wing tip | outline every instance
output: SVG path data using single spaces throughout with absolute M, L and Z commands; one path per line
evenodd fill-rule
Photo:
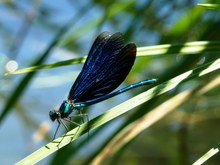
M 125 46 L 123 49 L 124 51 L 128 52 L 129 55 L 133 55 L 136 56 L 137 50 L 136 44 L 132 42 L 130 43 L 129 43 L 126 45 Z

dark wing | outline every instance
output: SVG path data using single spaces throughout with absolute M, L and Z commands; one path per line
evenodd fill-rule
M 107 72 L 100 76 L 103 76 L 102 80 L 93 86 L 90 92 L 91 96 L 95 96 L 91 99 L 96 98 L 109 93 L 119 86 L 124 80 L 127 76 L 131 69 L 134 63 L 136 55 L 136 45 L 133 43 L 131 43 L 127 45 L 117 54 L 117 58 L 115 62 L 113 63 L 112 64 L 107 71 Z
M 116 33 L 111 36 L 106 31 L 98 36 L 93 45 L 90 51 L 86 61 L 83 68 L 72 87 L 68 97 L 69 100 L 73 100 L 76 102 L 81 102 L 93 99 L 105 95 L 109 93 L 119 86 L 124 80 L 131 69 L 133 65 L 136 55 L 136 48 L 135 44 L 131 43 L 125 46 L 124 47 L 124 42 L 123 37 L 121 33 Z

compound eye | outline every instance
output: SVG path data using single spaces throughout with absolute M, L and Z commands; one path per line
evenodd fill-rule
M 59 113 L 57 111 L 53 110 L 52 109 L 49 113 L 50 118 L 53 122 L 54 121 L 58 118 L 59 118 Z

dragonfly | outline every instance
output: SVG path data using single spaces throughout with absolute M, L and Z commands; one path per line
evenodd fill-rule
M 75 81 L 70 91 L 67 99 L 63 101 L 63 102 L 58 110 L 53 109 L 49 113 L 50 119 L 54 122 L 55 120 L 59 123 L 54 136 L 54 139 L 61 124 L 68 130 L 67 126 L 64 124 L 63 120 L 70 122 L 77 126 L 81 125 L 71 120 L 71 115 L 74 111 L 78 110 L 81 116 L 83 116 L 81 111 L 83 107 L 95 104 L 110 98 L 127 91 L 144 85 L 148 85 L 156 82 L 158 80 L 156 78 L 152 78 L 141 81 L 128 86 L 114 92 L 111 92 L 115 89 L 123 82 L 129 73 L 135 61 L 137 49 L 135 43 L 131 43 L 125 44 L 125 42 L 122 33 L 118 32 L 111 35 L 109 32 L 102 32 L 95 40 L 88 54 L 87 58 L 83 67 L 81 71 Z

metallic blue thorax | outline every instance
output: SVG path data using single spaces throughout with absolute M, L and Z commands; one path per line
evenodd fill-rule
M 59 109 L 60 114 L 61 116 L 61 118 L 65 118 L 69 116 L 75 108 L 73 105 L 74 104 L 69 103 L 66 101 L 64 101 L 61 105 Z

